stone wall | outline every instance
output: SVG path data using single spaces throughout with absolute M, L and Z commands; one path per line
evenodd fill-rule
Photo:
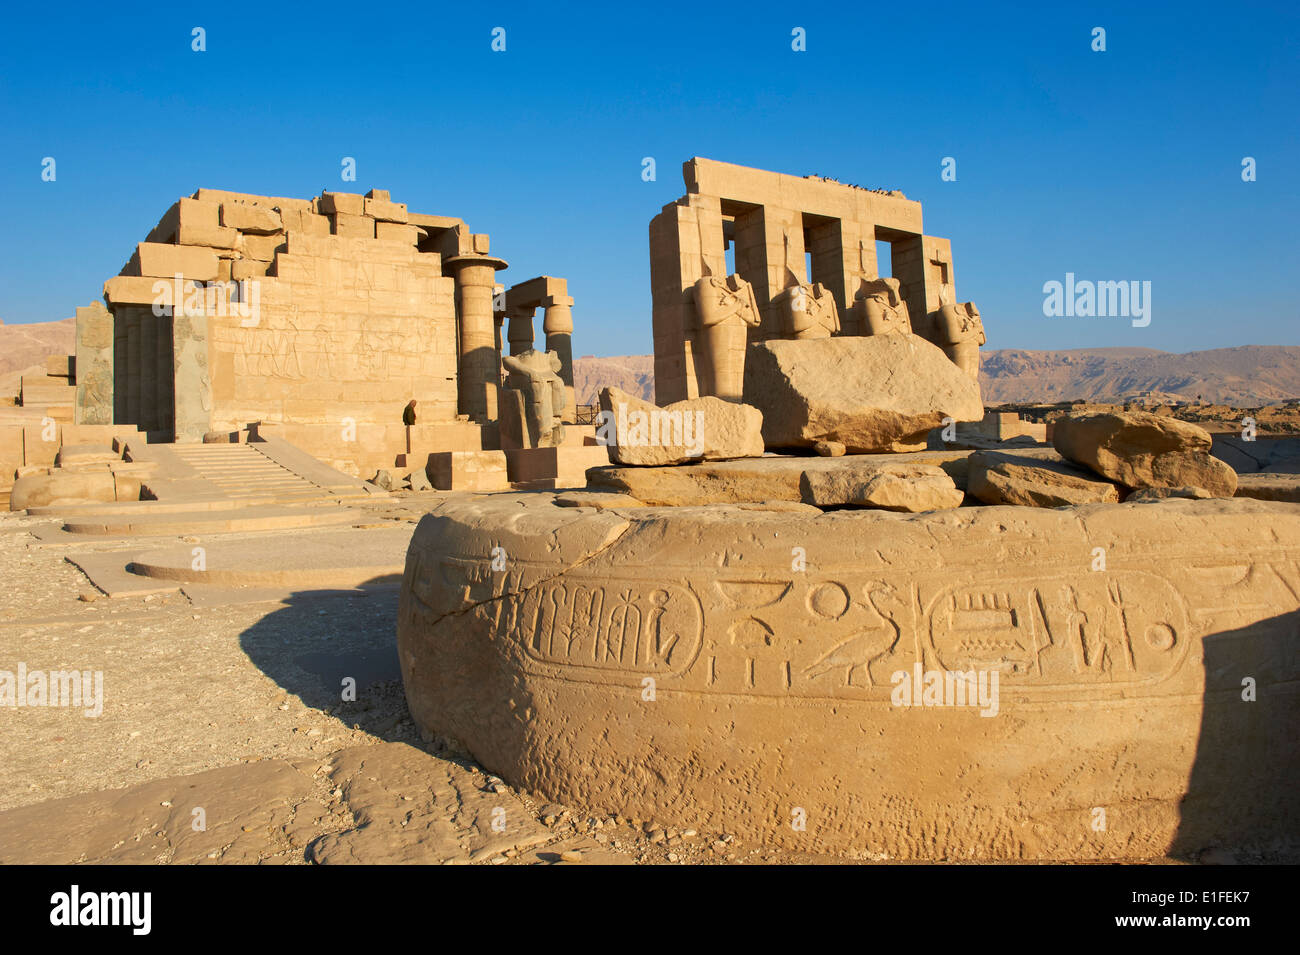
M 102 419 L 139 425 L 156 440 L 201 441 L 208 432 L 234 432 L 252 428 L 278 435 L 349 473 L 367 477 L 404 455 L 481 449 L 493 436 L 487 420 L 468 423 L 457 383 L 463 369 L 458 281 L 465 269 L 445 267 L 448 260 L 483 262 L 490 298 L 492 270 L 506 263 L 487 257 L 489 236 L 471 233 L 460 218 L 414 214 L 378 189 L 364 195 L 327 192 L 308 200 L 201 189 L 172 205 L 104 291 L 109 310 L 79 310 L 79 349 L 91 371 L 77 411 L 87 421 Z M 415 400 L 418 423 L 407 432 L 402 412 Z M 491 334 L 493 317 L 489 303 L 474 320 Z M 494 362 L 480 362 L 486 386 L 493 387 Z
M 263 282 L 257 320 L 232 315 L 215 319 L 211 334 L 212 428 L 232 431 L 253 420 L 279 425 L 278 433 L 337 466 L 353 460 L 352 474 L 368 461 L 368 449 L 384 443 L 382 428 L 401 424 L 403 408 L 415 398 L 423 421 L 455 422 L 457 410 L 454 280 L 442 275 L 438 254 L 419 253 L 412 242 L 289 233 L 286 250 L 276 255 L 275 276 Z M 390 466 L 396 449 L 374 467 Z

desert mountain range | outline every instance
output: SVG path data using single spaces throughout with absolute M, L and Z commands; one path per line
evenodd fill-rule
M 1300 397 L 1300 346 L 1249 345 L 1179 354 L 1145 348 L 1104 348 L 1051 351 L 1016 349 L 986 350 L 982 357 L 981 382 L 985 404 L 1070 401 L 1113 402 L 1141 395 L 1166 400 L 1195 400 L 1241 407 L 1252 407 Z M 25 369 L 43 365 L 45 355 L 74 351 L 75 320 L 71 318 L 52 322 L 9 325 L 0 323 L 0 395 L 16 393 L 18 377 Z M 600 389 L 610 385 L 651 400 L 653 393 L 653 358 L 648 356 L 581 357 L 574 361 L 575 386 L 579 403 L 594 404 Z
M 1142 395 L 1170 401 L 1201 399 L 1205 402 L 1243 407 L 1253 407 L 1300 397 L 1300 347 L 1252 345 L 1179 354 L 1144 348 L 1102 348 L 1053 351 L 1012 349 L 988 350 L 982 356 L 981 383 L 985 404 L 1083 400 L 1104 404 Z M 653 361 L 651 356 L 586 357 L 575 359 L 575 385 L 580 403 L 592 404 L 601 388 L 612 385 L 649 399 L 653 391 Z

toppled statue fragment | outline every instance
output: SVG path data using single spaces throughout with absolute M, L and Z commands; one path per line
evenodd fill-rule
M 613 387 L 606 387 L 600 394 L 601 413 L 596 435 L 597 443 L 608 446 L 610 459 L 614 464 L 649 466 L 671 465 L 710 460 L 758 457 L 764 453 L 761 412 L 751 406 L 710 396 L 676 402 L 662 408 Z

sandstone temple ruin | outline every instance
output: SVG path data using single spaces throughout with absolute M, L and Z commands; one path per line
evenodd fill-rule
M 542 276 L 504 288 L 495 277 L 508 263 L 491 254 L 488 234 L 475 233 L 459 218 L 415 213 L 377 189 L 364 195 L 328 192 L 309 200 L 201 189 L 171 206 L 103 291 L 106 304 L 77 309 L 77 424 L 136 426 L 157 441 L 195 442 L 217 433 L 272 432 L 336 468 L 367 479 L 386 469 L 494 474 L 485 487 L 505 487 L 506 461 L 498 419 L 502 404 L 503 344 L 513 355 L 534 349 L 538 312 L 545 341 L 536 346 L 557 356 L 565 424 L 573 425 L 572 302 L 564 279 Z M 521 458 L 518 479 L 532 476 Z M 580 448 L 581 428 L 567 439 Z
M 978 375 L 985 320 L 973 302 L 958 302 L 949 241 L 924 235 L 920 205 L 897 194 L 694 158 L 683 164 L 687 195 L 654 215 L 649 230 L 655 401 L 605 386 L 596 424 L 580 423 L 574 400 L 572 299 L 561 277 L 498 284 L 505 262 L 459 219 L 412 213 L 381 191 L 291 200 L 202 189 L 172 206 L 105 289 L 105 304 L 78 309 L 75 360 L 56 355 L 0 421 L 0 463 L 18 460 L 9 506 L 50 524 L 38 530 L 110 598 L 231 588 L 285 587 L 297 601 L 340 589 L 389 586 L 406 710 L 424 740 L 454 741 L 490 774 L 492 800 L 512 785 L 589 817 L 637 820 L 805 853 L 874 860 L 1113 860 L 1191 858 L 1227 846 L 1262 859 L 1294 859 L 1300 701 L 1300 437 L 1206 429 L 1165 409 L 1065 407 L 1040 422 L 985 407 Z M 379 840 L 421 858 L 402 821 Z M 79 544 L 125 537 L 119 550 Z
M 687 195 L 666 207 L 650 223 L 650 242 L 656 394 L 660 404 L 705 394 L 736 398 L 740 394 L 737 370 L 747 343 L 779 339 L 912 332 L 948 350 L 961 351 L 961 365 L 984 338 L 977 312 L 957 305 L 950 241 L 923 234 L 921 205 L 897 192 L 869 190 L 814 176 L 798 177 L 694 157 L 682 165 Z M 876 243 L 888 243 L 892 275 L 882 278 Z M 732 249 L 733 267 L 728 268 L 727 249 Z

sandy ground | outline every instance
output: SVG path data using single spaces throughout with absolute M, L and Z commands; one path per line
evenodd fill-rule
M 43 543 L 29 533 L 40 520 L 0 514 L 0 560 L 7 586 L 0 590 L 0 669 L 103 671 L 103 713 L 94 719 L 71 707 L 0 707 L 0 862 L 478 862 L 803 862 L 811 859 L 740 845 L 727 833 L 664 830 L 641 820 L 590 816 L 511 789 L 438 740 L 421 741 L 406 709 L 394 645 L 398 590 L 390 584 L 349 592 L 308 592 L 251 604 L 238 590 L 108 600 L 64 556 L 77 550 L 121 548 L 122 540 Z M 356 701 L 341 699 L 344 677 L 356 679 Z M 195 808 L 205 812 L 205 829 L 197 829 Z

